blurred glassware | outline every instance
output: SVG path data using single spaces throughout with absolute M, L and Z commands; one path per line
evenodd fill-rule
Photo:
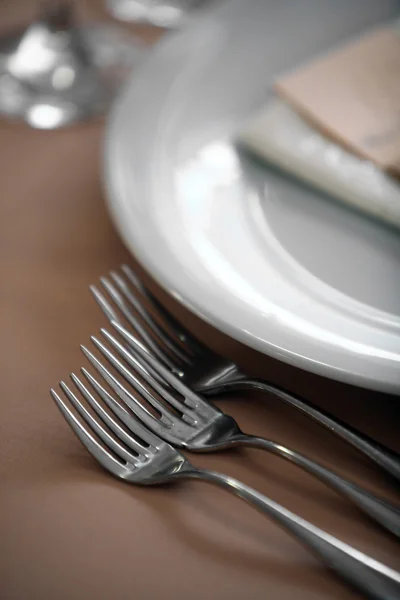
M 37 20 L 24 29 L 12 32 L 0 39 L 0 114 L 12 118 L 20 118 L 36 128 L 45 129 L 54 129 L 87 119 L 105 112 L 118 89 L 134 65 L 141 61 L 146 51 L 146 46 L 118 27 L 93 23 L 82 26 L 76 25 L 71 2 L 52 1 L 45 4 Z
M 175 28 L 181 26 L 189 14 L 196 10 L 212 2 L 212 0 L 168 0 L 164 1 L 156 0 L 106 0 L 106 5 L 110 13 L 114 18 L 131 22 L 140 22 L 163 28 Z

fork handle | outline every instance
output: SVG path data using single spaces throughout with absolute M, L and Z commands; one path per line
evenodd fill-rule
M 250 389 L 265 392 L 274 396 L 281 400 L 286 404 L 298 410 L 328 430 L 335 435 L 339 437 L 365 455 L 391 476 L 400 481 L 400 455 L 382 445 L 338 419 L 321 410 L 311 403 L 292 394 L 278 387 L 263 380 L 245 378 L 237 381 L 223 383 L 211 389 L 207 390 L 206 394 L 210 395 L 218 393 L 226 393 L 230 391 L 242 390 L 248 390 Z
M 347 498 L 361 510 L 388 530 L 400 538 L 400 510 L 396 507 L 372 494 L 363 488 L 343 478 L 334 472 L 301 454 L 273 441 L 258 437 L 245 434 L 236 434 L 232 439 L 235 445 L 241 445 L 261 449 L 277 455 L 299 466 L 307 472 L 313 475 L 343 496 Z
M 213 471 L 193 469 L 179 473 L 183 477 L 203 480 L 217 485 L 229 491 L 249 503 L 274 520 L 315 553 L 328 567 L 361 591 L 369 598 L 377 600 L 400 600 L 400 573 L 366 555 L 308 522 L 262 494 L 233 478 Z

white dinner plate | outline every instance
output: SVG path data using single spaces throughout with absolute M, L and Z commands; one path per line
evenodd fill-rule
M 400 393 L 400 235 L 279 173 L 246 157 L 236 149 L 233 139 L 242 121 L 266 102 L 275 76 L 379 22 L 394 18 L 400 11 L 399 0 L 270 0 L 229 0 L 159 44 L 150 58 L 135 72 L 111 115 L 106 138 L 106 183 L 111 212 L 127 245 L 154 277 L 181 302 L 222 331 L 264 353 L 304 369 L 353 384 L 394 393 Z

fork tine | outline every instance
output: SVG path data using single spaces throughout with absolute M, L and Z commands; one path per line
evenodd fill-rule
M 168 415 L 165 407 L 162 407 L 163 413 L 160 419 L 153 416 L 140 401 L 127 390 L 104 366 L 86 347 L 81 346 L 82 351 L 94 367 L 124 403 L 131 409 L 134 414 L 154 432 L 162 437 L 164 428 L 171 425 L 171 420 Z M 156 410 L 159 410 L 157 406 L 154 406 L 154 399 L 142 385 L 147 399 L 153 405 Z M 127 375 L 127 380 L 135 377 L 126 369 Z M 151 444 L 154 442 L 148 442 Z
M 115 475 L 120 476 L 121 471 L 124 467 L 124 464 L 118 460 L 100 444 L 92 434 L 91 430 L 77 419 L 74 413 L 59 395 L 55 391 L 54 389 L 50 389 L 50 393 L 58 408 L 74 432 L 82 443 L 93 456 L 97 460 L 108 470 Z
M 99 280 L 126 319 L 143 340 L 151 352 L 156 356 L 171 369 L 179 368 L 179 364 L 183 361 L 175 355 L 174 360 L 155 342 L 151 336 L 136 317 L 130 309 L 127 303 L 121 293 L 117 289 L 106 277 L 103 277 Z M 101 292 L 95 288 L 96 293 L 94 297 L 102 309 L 108 308 L 105 300 L 99 302 L 99 297 L 101 296 Z M 109 317 L 109 310 L 105 311 L 106 316 Z
M 155 397 L 154 396 L 135 375 L 132 371 L 127 369 L 125 365 L 121 362 L 118 359 L 104 344 L 93 335 L 90 339 L 108 361 L 136 391 L 150 403 L 163 417 L 169 421 L 173 415 L 166 406 Z M 144 370 L 142 373 L 143 378 L 147 378 L 151 377 Z
M 136 352 L 145 362 L 145 364 L 149 364 L 152 369 L 178 392 L 183 395 L 186 401 L 192 406 L 196 406 L 199 401 L 199 397 L 187 386 L 152 356 L 145 351 L 142 346 L 130 332 L 118 322 L 112 321 L 113 326 L 129 344 L 133 352 Z
M 180 323 L 159 301 L 143 284 L 130 267 L 124 264 L 120 267 L 132 285 L 136 287 L 139 292 L 153 305 L 156 312 L 159 313 L 170 329 L 174 332 L 176 336 L 185 346 L 189 348 L 192 354 L 203 357 L 212 355 L 212 351 L 203 344 Z
M 97 393 L 114 414 L 116 414 L 129 430 L 150 446 L 155 447 L 157 443 L 161 440 L 146 427 L 144 427 L 138 419 L 125 409 L 112 397 L 86 369 L 82 367 L 81 371 Z
M 130 282 L 144 297 L 148 298 L 148 291 L 143 284 L 140 279 L 128 265 L 124 264 L 122 266 L 121 264 L 121 269 L 125 274 L 129 280 Z
M 161 379 L 162 383 L 161 386 L 159 382 L 160 378 L 150 365 L 148 368 L 141 368 L 141 373 L 146 382 L 167 402 L 179 411 L 188 416 L 188 417 L 192 416 L 189 407 L 171 394 L 165 386 L 165 382 Z M 138 360 L 113 336 L 106 329 L 101 329 L 101 333 L 106 337 L 109 342 L 113 347 L 126 361 L 130 365 L 135 369 L 137 364 L 142 362 Z M 93 343 L 99 348 L 101 352 L 107 352 L 107 357 L 118 370 L 118 364 L 114 364 L 114 357 L 96 338 L 92 336 Z
M 112 279 L 119 289 L 134 307 L 153 332 L 178 359 L 183 362 L 189 364 L 193 363 L 193 355 L 184 346 L 180 346 L 170 333 L 155 321 L 145 306 L 132 292 L 127 284 L 121 276 L 113 270 L 110 274 Z
M 136 462 L 138 458 L 129 452 L 114 438 L 108 432 L 95 417 L 91 415 L 84 405 L 80 401 L 78 398 L 63 381 L 60 382 L 60 386 L 70 402 L 88 425 L 99 437 L 109 449 L 110 449 L 120 458 L 129 463 Z
M 134 370 L 139 372 L 144 379 L 146 374 L 151 374 L 153 378 L 163 385 L 167 385 L 164 380 L 164 379 L 159 376 L 156 371 L 153 370 L 150 365 L 144 365 L 142 361 L 138 360 L 123 347 L 119 343 L 114 337 L 105 330 L 104 331 L 104 335 L 109 339 L 110 343 L 116 347 L 121 346 L 120 352 L 123 353 L 124 350 L 127 355 L 127 360 Z M 112 361 L 112 354 L 110 359 L 108 350 L 104 346 L 98 345 L 99 341 L 96 339 L 94 339 L 94 344 L 98 346 L 102 352 L 108 359 Z M 150 354 L 147 348 L 143 345 L 141 346 L 146 353 Z
M 103 295 L 99 291 L 94 285 L 90 285 L 89 288 L 96 301 L 107 318 L 110 322 L 113 320 L 120 321 L 119 316 L 117 313 Z
M 128 435 L 124 429 L 119 424 L 102 406 L 78 378 L 75 374 L 71 374 L 71 378 L 77 388 L 82 394 L 89 404 L 102 420 L 115 434 L 124 444 L 140 455 L 146 452 L 146 448 L 135 439 Z M 84 370 L 82 369 L 83 374 L 86 376 Z M 128 416 L 130 414 L 125 411 Z M 107 394 L 106 390 L 103 391 Z M 121 410 L 124 410 L 121 406 Z M 94 378 L 91 379 L 95 381 Z

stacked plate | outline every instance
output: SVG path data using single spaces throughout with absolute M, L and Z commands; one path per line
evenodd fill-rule
M 400 11 L 400 4 L 397 0 L 301 1 L 232 0 L 224 2 L 185 29 L 164 40 L 133 77 L 116 106 L 109 124 L 106 147 L 106 181 L 111 212 L 127 245 L 153 276 L 181 302 L 222 331 L 262 352 L 309 371 L 357 385 L 393 393 L 400 393 L 400 237 L 399 233 L 345 207 L 317 191 L 246 157 L 237 148 L 234 137 L 245 119 L 264 104 L 272 92 L 272 82 L 281 73 L 380 22 L 395 18 Z

